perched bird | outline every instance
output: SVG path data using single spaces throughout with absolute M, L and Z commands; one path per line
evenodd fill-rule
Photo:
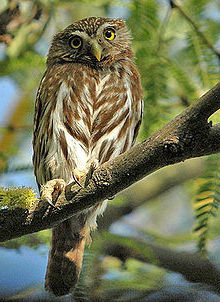
M 131 49 L 131 37 L 124 21 L 120 19 L 115 19 L 90 17 L 76 22 L 54 36 L 47 58 L 47 69 L 41 81 L 36 98 L 33 142 L 34 152 L 33 160 L 37 182 L 41 192 L 41 196 L 45 198 L 45 188 L 50 186 L 55 189 L 61 189 L 64 184 L 74 181 L 79 182 L 82 175 L 131 148 L 135 141 L 141 124 L 143 108 L 142 91 L 139 74 L 134 63 L 134 56 Z M 57 295 L 63 295 L 73 291 L 79 276 L 83 258 L 85 243 L 90 239 L 90 230 L 96 228 L 96 216 L 103 213 L 107 202 L 105 201 L 84 211 L 61 223 L 52 230 L 52 239 L 46 276 L 46 289 Z M 48 202 L 53 202 L 52 197 Z

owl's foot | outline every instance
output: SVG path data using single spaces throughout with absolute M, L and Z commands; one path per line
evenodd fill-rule
M 87 187 L 91 178 L 92 178 L 94 172 L 97 167 L 97 163 L 96 162 L 92 162 L 89 167 L 86 177 L 85 182 L 85 187 Z
M 62 179 L 55 179 L 48 181 L 46 184 L 41 186 L 41 190 L 40 191 L 41 195 L 41 199 L 46 202 L 50 204 L 52 207 L 56 208 L 55 204 L 60 195 L 64 190 L 66 185 L 65 181 Z
M 82 181 L 83 176 L 85 176 L 87 172 L 83 170 L 74 169 L 73 172 L 73 178 L 76 184 L 81 188 L 85 187 L 83 186 Z
M 95 162 L 91 162 L 93 163 L 90 163 L 87 172 L 86 170 L 82 170 L 74 169 L 73 174 L 74 181 L 82 188 L 84 188 L 88 186 L 89 182 L 92 177 L 95 170 L 97 166 Z
M 79 171 L 76 167 L 73 172 L 73 178 L 76 184 L 81 188 L 83 188 L 83 186 L 80 182 L 80 180 L 86 173 L 86 171 L 80 170 Z

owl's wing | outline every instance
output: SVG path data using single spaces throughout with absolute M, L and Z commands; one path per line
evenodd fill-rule
M 41 173 L 42 169 L 39 168 L 41 167 L 43 162 L 43 158 L 42 158 L 46 151 L 45 150 L 46 146 L 45 141 L 41 139 L 40 132 L 40 122 L 43 116 L 45 109 L 45 103 L 47 95 L 45 92 L 44 82 L 46 75 L 46 71 L 42 78 L 37 92 L 35 104 L 34 124 L 33 135 L 33 148 L 34 152 L 33 157 L 33 161 L 34 169 L 38 185 L 40 188 L 40 184 L 42 184 L 46 182 L 49 178 L 49 176 L 47 180 L 45 177 L 47 176 Z
M 34 140 L 35 142 L 37 131 L 38 133 L 39 121 L 42 114 L 42 88 L 45 77 L 45 74 L 44 74 L 40 82 L 40 84 L 37 92 L 35 104 L 35 108 L 34 121 Z
M 143 117 L 144 103 L 144 101 L 142 100 L 140 101 L 139 102 L 137 107 L 136 116 L 137 121 L 134 129 L 134 131 L 132 145 L 133 146 L 136 140 L 137 136 L 139 132 Z

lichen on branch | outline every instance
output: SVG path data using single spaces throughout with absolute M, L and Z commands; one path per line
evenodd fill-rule
M 30 209 L 31 205 L 37 200 L 37 196 L 33 189 L 22 186 L 20 187 L 10 187 L 8 188 L 0 187 L 0 208 L 6 208 L 10 210 L 12 210 L 16 208 L 19 208 Z

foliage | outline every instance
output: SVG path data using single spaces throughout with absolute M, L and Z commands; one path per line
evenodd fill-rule
M 6 188 L 0 187 L 0 208 L 4 208 L 6 207 L 9 209 L 13 209 L 17 207 L 28 209 L 29 209 L 32 204 L 36 201 L 37 197 L 37 196 L 33 189 L 22 186 L 23 187 L 12 187 Z
M 41 245 L 43 244 L 49 246 L 50 241 L 51 237 L 51 233 L 50 230 L 46 230 L 35 233 L 24 236 L 1 243 L 0 246 L 9 249 L 15 249 L 20 250 L 18 249 L 22 246 L 26 246 L 31 248 L 36 249 Z
M 203 255 L 207 255 L 207 241 L 209 236 L 208 232 L 210 228 L 210 221 L 212 217 L 216 217 L 217 213 L 220 203 L 220 179 L 219 160 L 219 156 L 212 156 L 207 159 L 206 164 L 205 171 L 203 176 L 200 180 L 198 189 L 196 197 L 194 204 L 196 217 L 196 226 L 194 231 L 198 233 L 198 246 L 199 250 Z

